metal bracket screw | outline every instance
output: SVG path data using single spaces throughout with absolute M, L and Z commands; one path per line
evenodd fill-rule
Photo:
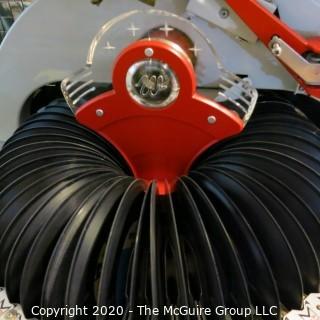
M 151 48 L 146 48 L 144 52 L 147 57 L 152 57 L 154 53 L 153 49 Z
M 96 116 L 99 117 L 103 117 L 104 113 L 105 112 L 101 109 L 97 109 L 96 112 Z
M 229 17 L 230 13 L 228 9 L 226 8 L 222 8 L 219 13 L 220 17 L 223 19 L 225 19 Z
M 212 115 L 213 116 L 209 116 L 207 120 L 209 124 L 213 124 L 216 123 L 216 117 Z

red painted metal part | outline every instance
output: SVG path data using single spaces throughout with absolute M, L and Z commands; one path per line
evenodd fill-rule
M 256 0 L 225 0 L 229 5 L 258 37 L 267 47 L 274 36 L 278 36 L 301 55 L 308 52 L 312 52 L 320 54 L 320 37 L 307 39 L 300 35 L 264 7 Z M 297 76 L 293 71 L 288 69 L 304 89 L 311 95 L 320 98 L 320 87 L 307 85 L 304 81 Z
M 221 140 L 241 132 L 245 126 L 242 120 L 235 114 L 214 101 L 202 96 L 196 92 L 196 82 L 194 70 L 189 58 L 184 51 L 169 41 L 153 40 L 140 40 L 131 45 L 120 54 L 115 64 L 113 72 L 113 90 L 98 96 L 81 107 L 76 113 L 76 117 L 79 122 L 97 132 L 114 145 L 128 162 L 135 176 L 149 181 L 158 180 L 159 192 L 163 194 L 172 190 L 178 177 L 186 174 L 195 158 L 206 148 Z M 174 71 L 180 84 L 180 90 L 177 99 L 169 105 L 163 108 L 148 108 L 133 100 L 127 90 L 126 85 L 126 77 L 128 70 L 134 63 L 146 59 L 145 48 L 152 48 L 154 52 L 152 59 L 163 61 Z M 101 109 L 105 112 L 103 117 L 96 117 L 96 109 Z M 214 116 L 216 120 L 215 124 L 209 124 L 208 116 Z M 167 190 L 167 181 L 171 189 Z

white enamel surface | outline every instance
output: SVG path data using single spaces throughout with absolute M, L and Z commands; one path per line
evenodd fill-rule
M 320 36 L 320 0 L 275 0 L 278 6 L 281 17 L 289 26 L 293 28 L 300 33 L 306 36 Z
M 104 1 L 99 7 L 91 5 L 89 0 L 36 0 L 19 18 L 16 23 L 10 30 L 6 38 L 2 43 L 0 49 L 0 141 L 6 140 L 17 127 L 21 107 L 32 92 L 46 84 L 61 80 L 76 70 L 80 69 L 85 62 L 88 49 L 93 37 L 105 21 L 123 12 L 137 8 L 144 8 L 148 7 L 140 2 L 133 0 L 112 0 Z

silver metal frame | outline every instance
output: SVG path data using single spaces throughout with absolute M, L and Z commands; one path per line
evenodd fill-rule
M 293 71 L 307 84 L 316 86 L 320 85 L 320 63 L 312 63 L 310 62 L 297 52 L 291 47 L 283 40 L 275 35 L 269 45 L 272 52 L 276 57 Z

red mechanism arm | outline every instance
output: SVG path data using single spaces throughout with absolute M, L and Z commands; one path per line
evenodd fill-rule
M 320 38 L 316 38 L 306 39 L 293 30 L 264 7 L 256 0 L 225 0 L 229 5 L 250 28 L 267 47 L 269 47 L 270 42 L 274 36 L 277 36 L 283 40 L 297 52 L 301 55 L 310 52 L 320 54 Z M 307 93 L 317 98 L 320 98 L 320 87 L 307 84 L 296 74 L 289 69 L 289 70 Z
M 167 181 L 172 189 L 178 177 L 187 173 L 193 161 L 199 153 L 213 144 L 227 137 L 240 133 L 244 127 L 244 123 L 236 114 L 214 101 L 203 96 L 196 92 L 196 83 L 195 74 L 192 63 L 184 51 L 168 41 L 146 40 L 141 40 L 132 44 L 121 53 L 116 62 L 113 72 L 113 90 L 98 96 L 85 104 L 76 113 L 76 117 L 79 122 L 97 132 L 117 147 L 130 166 L 134 175 L 147 181 L 158 180 L 158 187 L 159 193 L 171 192 L 166 187 Z M 149 108 L 140 104 L 131 97 L 126 86 L 126 78 L 129 68 L 137 62 L 145 60 L 147 51 L 153 52 L 152 59 L 160 61 L 167 65 L 175 72 L 180 84 L 179 96 L 166 107 L 156 108 Z

